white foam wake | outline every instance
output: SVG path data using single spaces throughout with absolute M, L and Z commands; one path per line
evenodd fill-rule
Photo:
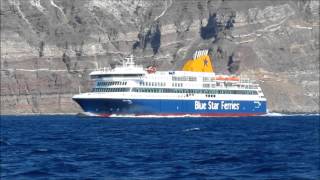
M 190 114 L 178 115 L 145 115 L 127 114 L 113 114 L 106 116 L 88 112 L 84 112 L 79 114 L 81 116 L 100 117 L 119 118 L 197 118 L 201 117 L 204 118 L 207 116 L 195 115 Z M 294 116 L 319 116 L 319 114 L 293 114 L 275 113 L 266 113 L 268 114 L 260 115 L 258 116 L 269 117 L 277 117 Z
M 124 118 L 177 118 L 194 117 L 202 117 L 198 115 L 195 115 L 197 116 L 188 114 L 184 115 L 137 115 L 133 114 L 121 115 L 117 114 L 113 114 L 109 116 L 109 117 L 113 118 L 111 117 Z
M 319 116 L 320 114 L 311 114 L 305 113 L 295 114 L 291 114 L 277 113 L 268 113 L 264 115 L 260 115 L 262 116 L 275 117 L 290 116 Z

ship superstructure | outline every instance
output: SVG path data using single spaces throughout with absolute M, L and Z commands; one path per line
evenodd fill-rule
M 248 116 L 266 114 L 266 99 L 259 85 L 245 78 L 238 76 L 216 75 L 213 71 L 213 67 L 207 50 L 196 52 L 192 60 L 187 61 L 183 68 L 183 71 L 158 71 L 153 67 L 145 68 L 135 65 L 132 56 L 124 61 L 123 64 L 112 69 L 103 68 L 90 73 L 90 77 L 95 82 L 91 92 L 83 93 L 73 96 L 73 98 L 83 109 L 85 114 L 101 116 L 107 117 L 112 116 L 146 116 L 150 115 L 155 116 Z

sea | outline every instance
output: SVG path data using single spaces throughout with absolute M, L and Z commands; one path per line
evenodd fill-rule
M 127 118 L 98 118 L 82 117 L 74 115 L 45 115 L 33 116 L 1 116 L 1 137 L 0 141 L 1 159 L 1 179 L 15 180 L 36 179 L 71 179 L 142 180 L 183 179 L 190 180 L 196 179 L 203 180 L 207 179 L 228 180 L 248 180 L 252 179 L 261 180 L 320 180 L 320 124 L 319 115 L 275 115 L 254 117 L 220 118 Z

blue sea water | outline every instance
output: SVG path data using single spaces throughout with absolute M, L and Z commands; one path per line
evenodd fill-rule
M 236 118 L 143 118 L 139 119 L 121 118 L 86 118 L 75 116 L 1 116 L 1 179 L 117 179 L 153 179 L 231 179 L 255 179 L 259 180 L 268 179 L 319 179 L 320 175 L 319 147 L 320 143 L 319 139 L 320 123 L 319 116 L 246 117 Z

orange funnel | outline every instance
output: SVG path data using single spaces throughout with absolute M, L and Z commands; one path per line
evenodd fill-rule
M 201 51 L 197 51 L 195 54 L 193 59 L 189 60 L 185 63 L 183 67 L 183 71 L 201 72 L 214 72 L 213 63 L 212 65 L 211 60 L 208 54 L 207 55 L 208 51 L 207 50 L 203 50 Z

